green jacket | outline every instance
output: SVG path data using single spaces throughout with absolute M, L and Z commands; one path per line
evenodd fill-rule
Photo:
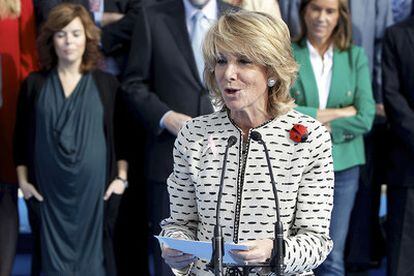
M 342 52 L 335 48 L 334 49 L 331 85 L 326 109 L 327 108 L 339 108 L 353 105 L 357 110 L 357 115 L 351 117 L 336 119 L 330 123 L 333 148 L 334 171 L 340 171 L 358 165 L 365 163 L 365 156 L 364 149 L 363 134 L 369 131 L 372 125 L 375 114 L 375 103 L 373 99 L 371 82 L 367 58 L 362 48 L 356 46 L 352 46 L 347 50 Z M 316 118 L 316 114 L 319 107 L 319 101 L 318 90 L 309 55 L 309 51 L 305 41 L 293 44 L 294 56 L 300 67 L 298 77 L 294 85 L 291 90 L 291 94 L 297 105 L 296 109 L 303 113 Z

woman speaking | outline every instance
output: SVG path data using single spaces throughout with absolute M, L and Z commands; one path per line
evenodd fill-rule
M 222 107 L 221 111 L 191 120 L 182 128 L 175 142 L 174 155 L 174 170 L 168 180 L 171 208 L 170 217 L 161 222 L 163 236 L 193 240 L 210 241 L 213 236 L 217 196 L 227 142 L 230 136 L 236 137 L 235 145 L 229 148 L 224 181 L 220 220 L 225 241 L 247 245 L 249 249 L 230 253 L 238 262 L 250 265 L 267 261 L 271 257 L 274 235 L 274 225 L 276 221 L 274 196 L 263 145 L 255 140 L 252 133 L 259 133 L 268 148 L 280 204 L 280 217 L 284 227 L 284 237 L 286 273 L 291 274 L 312 275 L 312 270 L 326 258 L 332 247 L 328 232 L 333 197 L 333 172 L 330 137 L 325 127 L 315 120 L 292 109 L 293 104 L 289 91 L 297 72 L 297 65 L 292 56 L 288 27 L 281 20 L 259 13 L 241 11 L 223 16 L 209 31 L 205 39 L 203 50 L 206 66 L 205 79 L 216 105 Z M 162 252 L 164 258 L 176 274 L 189 272 L 196 275 L 211 275 L 204 261 L 164 246 Z

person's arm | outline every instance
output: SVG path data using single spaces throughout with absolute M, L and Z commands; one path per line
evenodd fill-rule
M 395 135 L 414 153 L 414 109 L 407 99 L 407 95 L 413 91 L 404 91 L 408 88 L 399 82 L 403 79 L 402 74 L 402 65 L 401 58 L 406 58 L 406 55 L 397 55 L 400 53 L 395 44 L 397 40 L 396 30 L 392 29 L 388 29 L 385 34 L 384 39 L 382 60 L 383 60 L 382 70 L 384 94 L 384 104 L 387 114 L 389 122 L 391 126 L 393 135 Z M 400 31 L 398 35 L 403 35 Z M 400 36 L 399 39 L 403 39 Z
M 154 91 L 151 91 L 152 71 L 151 73 L 152 61 L 152 43 L 150 23 L 145 8 L 141 8 L 139 14 L 136 18 L 136 22 L 132 38 L 131 47 L 134 50 L 130 52 L 128 64 L 124 76 L 122 86 L 122 94 L 129 109 L 136 118 L 137 118 L 155 135 L 161 134 L 163 130 L 160 126 L 161 119 L 167 112 L 171 110 L 166 103 L 161 100 Z M 174 123 L 178 121 L 182 121 L 183 114 L 175 113 L 176 116 L 172 118 L 173 120 L 165 120 L 164 124 L 167 129 L 175 129 L 173 125 L 169 125 L 170 121 Z
M 20 65 L 19 72 L 20 76 L 19 81 L 21 81 L 28 76 L 29 73 L 37 69 L 38 65 L 37 62 L 36 39 L 36 24 L 34 14 L 33 3 L 29 0 L 22 0 L 21 3 L 22 8 L 21 15 L 19 19 L 19 36 L 20 58 Z
M 372 83 L 371 85 L 368 63 L 366 56 L 361 48 L 353 48 L 357 51 L 355 61 L 355 68 L 354 68 L 356 83 L 356 87 L 353 105 L 357 109 L 357 114 L 351 117 L 341 118 L 334 120 L 329 123 L 331 130 L 332 139 L 333 143 L 342 143 L 353 139 L 356 137 L 364 134 L 370 130 L 372 125 L 375 114 L 375 104 L 372 93 Z
M 107 112 L 111 118 L 106 119 L 113 125 L 107 128 L 113 130 L 113 140 L 115 152 L 115 157 L 117 161 L 117 172 L 116 176 L 109 185 L 104 196 L 104 200 L 108 200 L 113 192 L 118 195 L 123 194 L 128 185 L 128 162 L 126 161 L 128 157 L 128 130 L 126 124 L 128 114 L 125 109 L 119 91 L 119 81 L 114 77 L 109 75 L 105 75 L 104 79 L 98 79 L 98 81 L 104 82 L 108 92 L 110 93 L 110 98 L 108 95 L 108 99 L 112 99 L 108 103 L 111 107 Z
M 29 77 L 24 80 L 20 88 L 17 106 L 16 119 L 13 142 L 13 147 L 14 163 L 15 161 L 19 187 L 22 188 L 21 189 L 25 198 L 28 199 L 34 196 L 38 201 L 43 201 L 43 198 L 36 189 L 33 184 L 29 182 L 28 175 L 29 154 L 28 147 L 29 140 L 33 139 L 33 137 L 29 137 L 30 119 L 32 109 L 30 108 L 32 99 L 29 92 L 29 82 L 33 84 L 34 79 Z
M 323 124 L 325 124 L 329 123 L 334 120 L 341 118 L 345 118 L 349 117 L 354 116 L 358 113 L 354 106 L 347 106 L 349 107 L 339 108 L 318 109 L 316 115 L 316 119 Z
M 381 60 L 382 52 L 382 43 L 384 35 L 385 29 L 393 24 L 393 17 L 392 12 L 391 1 L 387 0 L 377 0 L 376 2 L 375 29 L 374 56 L 373 67 L 373 87 L 374 97 L 376 104 L 376 115 L 383 116 L 385 117 L 385 114 L 383 105 L 382 72 L 381 74 L 382 58 Z
M 322 263 L 332 249 L 332 242 L 329 236 L 329 229 L 332 206 L 333 206 L 333 197 L 334 175 L 330 136 L 326 129 L 318 123 L 313 123 L 306 147 L 304 142 L 298 146 L 304 146 L 304 160 L 307 160 L 298 191 L 297 204 L 291 231 L 292 235 L 285 238 L 285 246 L 286 250 L 285 259 L 286 268 L 285 273 L 294 273 L 297 271 L 305 271 L 313 269 Z
M 104 196 L 104 200 L 108 200 L 111 196 L 113 193 L 119 195 L 123 194 L 128 185 L 127 186 L 128 180 L 128 162 L 125 160 L 120 160 L 118 161 L 117 162 L 117 177 L 111 182 L 106 191 Z
M 143 4 L 143 0 L 129 0 L 127 6 L 125 10 L 122 11 L 125 13 L 104 13 L 101 24 L 102 30 L 101 42 L 104 51 L 106 55 L 111 55 L 113 52 L 121 49 L 123 45 L 131 43 L 132 35 L 133 31 L 136 20 L 137 15 L 139 12 L 140 8 Z
M 29 183 L 28 180 L 28 171 L 26 166 L 21 165 L 16 168 L 19 186 L 23 194 L 25 199 L 31 199 L 29 198 L 34 197 L 39 201 L 43 201 L 43 197 L 42 196 L 36 189 L 33 184 Z
M 108 26 L 106 25 L 114 24 L 118 22 L 122 19 L 124 18 L 125 14 L 121 13 L 111 12 L 104 12 L 102 15 L 100 22 L 100 26 L 103 27 Z

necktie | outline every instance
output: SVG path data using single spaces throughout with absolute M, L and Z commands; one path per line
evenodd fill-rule
M 100 8 L 101 0 L 89 0 L 89 8 L 91 12 L 99 12 L 100 10 Z
M 191 36 L 192 47 L 197 67 L 198 72 L 201 80 L 203 81 L 204 59 L 203 61 L 202 50 L 202 45 L 204 37 L 210 26 L 209 22 L 205 15 L 200 11 L 199 11 L 192 17 L 193 23 L 192 38 Z

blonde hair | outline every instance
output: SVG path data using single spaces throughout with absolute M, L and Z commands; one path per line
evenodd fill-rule
M 352 36 L 352 27 L 349 10 L 348 4 L 348 0 L 338 0 L 339 19 L 337 25 L 334 29 L 331 35 L 335 47 L 342 51 L 347 50 L 351 46 Z M 299 35 L 293 40 L 300 43 L 307 35 L 307 29 L 304 18 L 305 17 L 306 7 L 314 0 L 302 0 L 300 6 L 299 12 L 300 16 L 299 16 L 301 31 Z
M 0 19 L 12 18 L 16 18 L 20 16 L 21 12 L 21 1 L 19 0 L 0 0 Z
M 216 64 L 220 57 L 220 52 L 224 52 L 228 54 L 241 55 L 251 60 L 252 62 L 265 67 L 268 74 L 276 78 L 276 84 L 272 87 L 268 89 L 268 103 L 266 110 L 273 118 L 289 111 L 293 105 L 293 101 L 289 93 L 290 88 L 293 84 L 296 78 L 298 67 L 292 54 L 291 45 L 288 27 L 282 20 L 262 13 L 246 11 L 237 11 L 223 15 L 210 29 L 207 34 L 203 46 L 203 52 L 205 63 L 204 77 L 214 103 L 218 106 L 226 109 L 221 93 L 217 85 L 214 72 Z

